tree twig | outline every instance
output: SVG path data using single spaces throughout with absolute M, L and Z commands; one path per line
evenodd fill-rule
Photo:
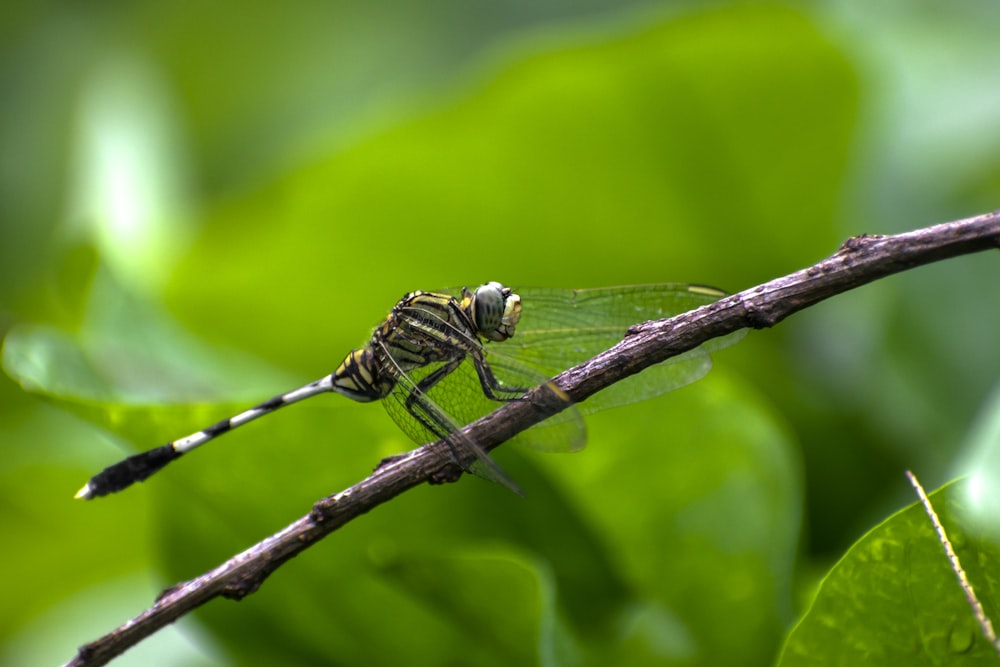
M 864 235 L 848 239 L 834 255 L 810 267 L 751 288 L 695 310 L 667 319 L 635 325 L 619 344 L 529 392 L 523 400 L 511 402 L 463 429 L 466 436 L 489 450 L 568 406 L 566 398 L 578 403 L 618 381 L 666 359 L 692 349 L 709 340 L 745 328 L 769 328 L 794 313 L 830 297 L 894 273 L 947 258 L 1000 247 L 1000 211 L 891 236 Z M 216 597 L 241 598 L 253 592 L 281 565 L 344 524 L 421 483 L 457 480 L 456 465 L 447 442 L 439 442 L 416 449 L 378 468 L 373 474 L 344 491 L 317 501 L 309 514 L 205 574 L 164 591 L 151 607 L 105 636 L 83 646 L 67 666 L 102 665 L 171 622 Z

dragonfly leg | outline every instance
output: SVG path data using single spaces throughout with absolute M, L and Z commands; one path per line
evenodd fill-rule
M 450 436 L 458 425 L 451 425 L 448 418 L 427 396 L 427 392 L 456 369 L 464 359 L 460 357 L 444 364 L 414 385 L 405 402 L 406 409 L 427 431 L 439 439 L 445 439 L 455 464 L 454 469 L 444 471 L 429 481 L 435 484 L 454 482 L 460 477 L 463 470 L 468 470 L 467 465 L 460 463 L 463 459 Z M 520 494 L 519 488 L 507 476 L 478 446 L 467 440 L 460 440 L 476 453 L 483 474 Z M 383 460 L 382 465 L 389 461 Z
M 430 389 L 455 370 L 461 363 L 463 359 L 459 358 L 448 362 L 437 369 L 417 383 L 406 399 L 405 406 L 406 410 L 428 430 L 438 438 L 445 438 L 450 432 L 446 425 L 440 423 L 434 416 L 433 412 L 428 410 L 422 399 Z
M 406 399 L 405 406 L 408 412 L 415 418 L 429 431 L 440 438 L 446 437 L 449 431 L 422 402 L 421 397 L 425 395 L 436 385 L 459 367 L 464 359 L 458 358 L 446 363 L 419 381 Z M 529 388 L 513 388 L 502 385 L 496 378 L 486 361 L 474 353 L 472 357 L 485 396 L 492 400 L 503 402 L 518 400 Z M 508 394 L 503 396 L 500 392 Z
M 511 387 L 503 385 L 495 376 L 487 361 L 479 354 L 471 352 L 472 359 L 478 375 L 483 392 L 489 398 L 496 401 L 507 402 L 520 399 L 532 387 Z

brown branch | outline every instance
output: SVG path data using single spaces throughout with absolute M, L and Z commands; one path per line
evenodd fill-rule
M 893 236 L 859 236 L 847 240 L 836 254 L 812 266 L 675 317 L 634 326 L 622 342 L 586 362 L 564 372 L 550 383 L 530 391 L 523 400 L 508 403 L 464 429 L 466 436 L 489 450 L 567 406 L 566 397 L 577 403 L 624 378 L 717 337 L 745 328 L 769 328 L 792 314 L 828 298 L 883 277 L 938 260 L 1000 247 L 1000 211 Z M 453 481 L 461 476 L 446 442 L 438 442 L 412 451 L 378 468 L 372 475 L 344 491 L 316 502 L 309 514 L 209 572 L 165 591 L 150 608 L 105 636 L 81 647 L 69 666 L 102 665 L 151 634 L 217 596 L 239 599 L 255 591 L 276 568 L 346 523 L 411 488 L 425 482 Z

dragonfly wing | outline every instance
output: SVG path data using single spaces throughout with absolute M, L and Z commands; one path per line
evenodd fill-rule
M 519 495 L 523 495 L 522 491 L 503 470 L 481 447 L 461 433 L 460 426 L 417 385 L 418 380 L 399 370 L 400 376 L 391 393 L 382 402 L 392 418 L 402 430 L 418 444 L 423 444 L 441 439 L 450 435 L 458 446 L 474 455 L 475 460 L 468 469 L 476 475 L 503 485 Z
M 541 451 L 554 453 L 579 451 L 585 447 L 587 437 L 585 423 L 578 405 L 570 403 L 564 393 L 559 391 L 559 395 L 566 398 L 567 406 L 560 412 L 546 419 L 532 428 L 517 435 L 511 442 Z M 504 384 L 532 388 L 547 383 L 551 377 L 530 366 L 513 359 L 493 354 L 491 350 L 498 348 L 487 348 L 486 358 L 496 377 Z
M 578 329 L 592 329 L 602 327 L 626 327 L 640 322 L 670 317 L 716 301 L 727 295 L 724 291 L 709 287 L 679 283 L 661 283 L 585 289 L 527 288 L 516 290 L 522 300 L 522 318 L 517 332 L 558 329 L 568 325 Z
M 468 424 L 498 408 L 503 402 L 490 399 L 485 394 L 471 354 L 450 374 L 427 392 L 430 398 L 459 424 Z M 570 452 L 582 449 L 586 441 L 586 428 L 582 417 L 576 406 L 570 405 L 566 409 L 513 438 L 512 442 L 542 451 L 553 452 Z M 548 381 L 549 377 L 526 365 L 513 360 L 497 357 L 487 348 L 484 357 L 501 386 L 520 389 L 522 393 Z M 418 373 L 411 374 L 418 383 L 419 377 L 431 373 L 434 369 L 420 369 Z
M 425 444 L 450 436 L 457 446 L 474 455 L 475 460 L 467 470 L 478 476 L 503 485 L 518 495 L 525 494 L 492 458 L 478 445 L 461 433 L 461 427 L 404 373 L 393 389 L 391 394 L 381 401 L 386 410 L 399 427 L 418 444 Z M 419 417 L 414 416 L 414 411 Z
M 581 411 L 585 414 L 591 414 L 598 411 L 630 404 L 660 395 L 694 382 L 705 376 L 711 368 L 712 363 L 709 355 L 701 350 L 694 350 L 646 369 L 620 381 L 608 388 L 599 392 L 580 404 Z
M 695 285 L 668 283 L 579 290 L 532 288 L 518 290 L 522 300 L 522 316 L 514 338 L 487 348 L 505 362 L 526 365 L 549 377 L 585 361 L 621 341 L 630 326 L 641 322 L 673 316 L 712 302 L 725 295 L 723 291 Z M 703 377 L 712 365 L 707 352 L 721 349 L 738 341 L 746 332 L 740 331 L 709 342 L 697 349 L 670 359 L 604 390 L 581 405 L 581 410 L 585 413 L 644 400 L 683 386 Z
M 586 446 L 587 438 L 586 426 L 578 405 L 572 403 L 561 412 L 548 418 L 532 428 L 517 435 L 510 441 L 516 444 L 547 453 L 564 453 L 580 451 Z

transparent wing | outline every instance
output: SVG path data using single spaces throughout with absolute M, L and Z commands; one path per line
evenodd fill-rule
M 443 361 L 409 372 L 405 382 L 398 383 L 392 394 L 383 401 L 391 417 L 410 438 L 420 444 L 442 438 L 448 424 L 433 421 L 433 412 L 424 410 L 424 400 L 432 402 L 457 427 L 464 426 L 498 408 L 504 402 L 491 399 L 485 395 L 472 357 L 468 355 L 455 370 L 416 399 L 408 398 L 422 380 L 443 366 Z M 586 437 L 585 423 L 575 405 L 511 439 L 515 443 L 548 452 L 576 451 L 585 447 Z M 526 390 L 546 382 L 549 378 L 526 366 L 501 360 L 498 365 L 490 364 L 494 373 L 506 387 Z M 411 413 L 414 408 L 418 413 L 417 417 Z
M 454 434 L 453 442 L 474 455 L 475 460 L 469 470 L 479 476 L 503 485 L 519 495 L 523 495 L 522 491 L 489 455 L 478 445 L 460 433 L 460 425 L 456 422 L 424 392 L 417 385 L 419 378 L 415 379 L 401 370 L 398 366 L 394 367 L 398 374 L 397 382 L 391 394 L 382 401 L 387 411 L 400 428 L 419 444 L 435 441 Z
M 488 361 L 495 366 L 518 365 L 533 368 L 542 376 L 551 377 L 590 358 L 621 340 L 629 326 L 646 321 L 665 318 L 705 305 L 725 296 L 725 292 L 713 288 L 687 284 L 666 283 L 577 290 L 540 288 L 515 289 L 521 297 L 522 315 L 514 337 L 509 340 L 486 345 Z M 704 376 L 712 366 L 708 353 L 735 343 L 745 335 L 745 331 L 739 331 L 668 360 L 614 385 L 581 404 L 580 409 L 585 413 L 644 400 L 688 384 Z
M 472 357 L 470 356 L 447 378 L 429 392 L 432 398 L 463 425 L 475 420 L 499 407 L 500 402 L 492 400 L 485 395 Z M 571 405 L 563 411 L 515 437 L 512 442 L 547 452 L 564 452 L 581 450 L 586 444 L 586 431 L 583 419 L 578 409 Z M 493 373 L 503 386 L 520 389 L 519 394 L 546 382 L 551 379 L 537 370 L 514 359 L 494 358 L 487 354 L 486 359 Z

